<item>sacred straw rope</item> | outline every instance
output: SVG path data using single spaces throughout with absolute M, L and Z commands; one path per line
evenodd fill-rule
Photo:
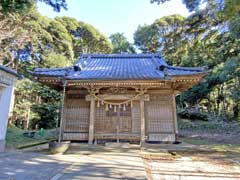
M 101 102 L 102 106 L 104 104 L 115 105 L 120 106 L 124 104 L 128 104 L 132 101 L 136 99 L 140 94 L 137 94 L 137 95 L 130 99 L 122 102 L 116 103 L 118 102 L 110 102 L 103 99 L 95 95 L 93 95 L 97 100 Z

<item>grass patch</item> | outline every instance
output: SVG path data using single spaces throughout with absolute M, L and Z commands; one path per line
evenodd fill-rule
M 182 141 L 186 143 L 196 145 L 204 149 L 209 150 L 214 150 L 224 152 L 228 152 L 239 153 L 240 155 L 240 144 L 222 143 L 216 142 L 212 140 L 206 139 L 197 138 L 185 137 L 186 138 L 181 138 L 181 142 Z
M 43 136 L 38 136 L 34 138 L 31 138 L 23 136 L 24 130 L 20 129 L 13 125 L 10 125 L 7 130 L 6 139 L 6 148 L 9 149 L 19 149 L 24 147 L 31 146 L 42 143 L 55 139 L 57 138 L 52 135 L 47 133 Z
M 211 120 L 213 121 L 201 121 L 199 120 L 193 121 L 186 119 L 179 119 L 178 124 L 180 132 L 181 131 L 187 131 L 199 133 L 210 133 L 214 134 L 215 133 L 234 134 L 240 134 L 240 123 L 238 122 L 231 122 L 217 121 Z

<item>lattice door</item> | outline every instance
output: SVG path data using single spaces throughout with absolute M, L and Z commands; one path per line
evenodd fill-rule
M 90 114 L 89 105 L 90 107 L 89 102 L 85 101 L 85 99 L 68 99 L 65 105 L 65 109 L 64 113 L 65 115 L 64 132 L 77 132 L 88 133 L 89 127 L 89 118 Z
M 131 118 L 132 120 L 131 113 L 131 109 L 127 107 L 125 112 L 124 110 L 123 112 L 123 108 L 117 108 L 117 112 L 114 112 L 114 108 L 109 109 L 109 111 L 105 111 L 105 107 L 103 106 L 99 106 L 101 107 L 96 107 L 95 122 L 95 133 L 115 133 L 113 134 L 122 133 L 130 133 L 132 128 L 132 123 Z
M 147 124 L 147 129 L 149 133 L 173 133 L 174 131 L 174 126 L 173 113 L 171 96 L 169 95 L 162 96 L 160 95 L 150 96 L 150 101 L 148 102 L 146 102 L 145 111 L 146 120 Z
M 101 107 L 96 107 L 95 118 L 94 127 L 95 129 L 95 133 L 116 133 L 117 129 L 116 120 L 117 117 L 116 116 L 112 116 L 108 114 L 107 113 L 104 106 L 99 106 Z
M 126 107 L 126 111 L 123 111 L 123 108 L 119 108 L 121 109 L 118 108 L 118 115 L 117 113 L 118 118 L 117 119 L 118 121 L 119 133 L 130 133 L 132 129 L 132 122 L 131 109 L 128 105 L 128 107 Z

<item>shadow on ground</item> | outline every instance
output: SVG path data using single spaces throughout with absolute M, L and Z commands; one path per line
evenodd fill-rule
M 42 146 L 42 148 L 36 147 L 19 152 L 11 152 L 0 155 L 0 179 L 3 180 L 42 180 L 56 179 L 61 180 L 71 179 L 92 180 L 111 180 L 115 179 L 134 180 L 146 180 L 145 172 L 142 161 L 139 155 L 139 148 L 110 148 L 99 146 L 89 146 L 85 144 L 72 144 L 70 149 L 63 155 L 51 155 L 46 149 L 47 147 Z
M 227 180 L 240 179 L 240 154 L 237 150 L 231 151 L 231 149 L 223 151 L 212 149 L 208 146 L 198 146 L 185 143 L 178 145 L 165 144 L 155 145 L 147 145 L 140 149 L 139 145 L 126 148 L 99 146 L 73 143 L 68 151 L 63 155 L 52 155 L 46 150 L 47 146 L 43 145 L 38 147 L 30 148 L 23 151 L 5 153 L 0 155 L 0 180 L 66 180 L 70 179 L 79 180 L 112 180 L 116 179 L 133 180 L 146 180 L 146 173 L 150 180 L 159 179 L 208 180 Z

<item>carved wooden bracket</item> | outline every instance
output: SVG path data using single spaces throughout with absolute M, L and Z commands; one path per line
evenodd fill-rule
M 122 88 L 118 87 L 120 88 L 112 87 L 110 88 L 108 88 L 106 92 L 112 94 L 126 94 L 127 92 L 127 88 Z
M 98 93 L 99 93 L 100 87 L 90 86 L 85 88 L 88 90 L 88 91 L 90 95 L 94 95 Z
M 135 90 L 138 94 L 142 95 L 146 93 L 148 89 L 149 88 L 143 87 L 139 87 L 141 88 L 135 88 Z

